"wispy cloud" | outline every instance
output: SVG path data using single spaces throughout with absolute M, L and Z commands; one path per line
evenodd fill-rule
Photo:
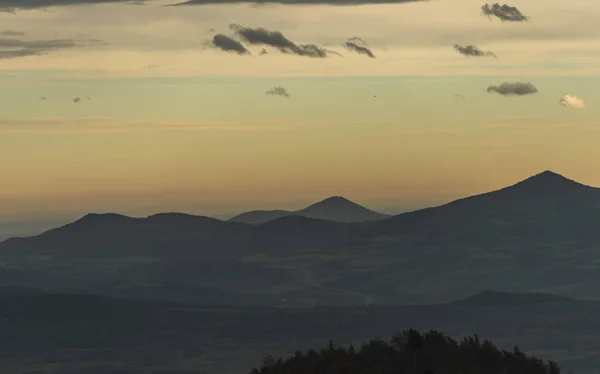
M 483 51 L 479 48 L 473 45 L 470 45 L 462 46 L 458 44 L 454 44 L 454 49 L 459 53 L 466 56 L 476 56 L 474 57 L 491 56 L 497 58 L 497 57 L 493 52 L 489 51 Z
M 358 37 L 353 37 L 349 39 L 344 43 L 344 47 L 352 51 L 369 56 L 369 57 L 374 58 L 376 57 L 370 48 L 368 48 L 367 43 L 362 39 Z
M 65 39 L 37 40 L 23 40 L 12 38 L 0 38 L 0 59 L 8 59 L 31 56 L 37 56 L 46 54 L 55 51 L 75 48 L 76 47 L 92 47 L 101 45 L 103 46 L 109 44 L 99 39 L 81 39 L 83 40 Z
M 5 36 L 17 37 L 22 36 L 26 36 L 26 33 L 22 31 L 20 31 L 7 29 L 0 32 L 0 35 Z
M 271 119 L 244 121 L 210 121 L 158 120 L 126 119 L 107 117 L 35 117 L 33 118 L 0 118 L 0 133 L 119 133 L 157 131 L 223 131 L 258 132 L 262 131 L 275 132 L 299 131 L 284 120 Z
M 583 100 L 577 96 L 565 95 L 560 99 L 559 104 L 560 106 L 565 107 L 579 109 L 585 108 L 585 104 Z
M 231 24 L 230 27 L 240 38 L 250 44 L 270 46 L 276 48 L 283 53 L 290 53 L 302 56 L 317 58 L 324 58 L 328 56 L 328 50 L 313 44 L 298 45 L 287 38 L 279 31 L 273 31 L 263 28 L 252 28 L 246 27 L 236 24 Z
M 497 93 L 504 96 L 520 96 L 537 93 L 538 89 L 530 82 L 504 82 L 497 86 L 493 85 L 488 87 L 487 90 L 488 93 L 496 92 Z
M 116 3 L 143 3 L 146 1 L 134 0 L 0 0 L 0 11 L 7 12 L 15 12 L 16 10 L 43 9 L 56 6 L 63 6 L 80 5 L 93 4 Z
M 288 98 L 292 97 L 291 96 L 284 87 L 277 86 L 265 92 L 266 95 L 277 96 Z
M 43 40 L 26 41 L 15 39 L 0 39 L 0 59 L 7 59 L 45 54 L 52 51 L 72 48 L 76 46 L 75 40 L 67 39 Z
M 483 15 L 490 17 L 497 17 L 502 21 L 519 22 L 523 22 L 528 21 L 528 17 L 522 14 L 520 10 L 516 7 L 505 4 L 501 5 L 498 3 L 490 4 L 485 3 L 481 8 Z

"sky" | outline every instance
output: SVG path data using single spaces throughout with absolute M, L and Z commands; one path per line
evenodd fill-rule
M 367 206 L 391 213 L 432 205 L 502 187 L 548 169 L 590 185 L 600 186 L 597 162 L 600 157 L 600 88 L 600 3 L 583 0 L 515 0 L 511 2 L 527 19 L 516 22 L 482 14 L 483 0 L 440 0 L 370 4 L 314 4 L 202 4 L 167 6 L 176 2 L 154 1 L 91 4 L 102 0 L 60 0 L 61 5 L 47 7 L 47 0 L 0 0 L 0 160 L 0 218 L 77 216 L 90 211 L 145 215 L 160 211 L 178 211 L 208 215 L 228 215 L 251 209 L 296 209 L 333 195 L 341 195 Z M 223 42 L 240 49 L 241 53 L 225 50 Z M 263 31 L 279 31 L 285 40 Z

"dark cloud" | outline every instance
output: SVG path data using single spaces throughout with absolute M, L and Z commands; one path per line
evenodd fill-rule
M 492 5 L 486 3 L 481 7 L 483 15 L 490 17 L 496 17 L 503 21 L 519 22 L 523 22 L 528 21 L 528 17 L 522 14 L 520 10 L 516 7 L 505 4 L 501 5 L 498 3 L 490 4 Z
M 264 48 L 262 48 L 259 54 L 260 55 L 264 55 L 268 54 L 267 50 Z
M 21 36 L 25 36 L 26 34 L 25 32 L 14 30 L 7 29 L 0 32 L 0 35 L 5 36 L 11 36 L 16 37 Z
M 284 87 L 277 86 L 265 92 L 265 94 L 274 96 L 278 96 L 288 98 L 292 97 L 291 96 Z
M 116 3 L 123 3 L 127 4 L 134 3 L 143 3 L 146 1 L 116 0 L 0 0 L 0 11 L 5 12 L 14 12 L 18 10 L 38 9 L 42 9 L 55 6 L 65 6 L 78 5 L 93 4 Z
M 238 41 L 230 37 L 221 34 L 213 35 L 212 46 L 213 46 L 224 51 L 231 52 L 235 52 L 242 55 L 251 53 Z
M 250 44 L 261 45 L 265 45 L 273 47 L 284 53 L 290 53 L 302 56 L 306 56 L 316 58 L 326 58 L 331 51 L 312 44 L 302 45 L 298 45 L 288 39 L 279 31 L 271 31 L 264 28 L 250 28 L 241 26 L 233 23 L 230 27 L 236 34 L 239 37 Z
M 504 96 L 512 96 L 516 95 L 520 96 L 537 93 L 538 89 L 530 82 L 504 82 L 498 86 L 491 85 L 487 88 L 487 92 L 490 93 L 495 92 Z
M 167 6 L 205 5 L 222 4 L 237 4 L 241 3 L 266 4 L 303 5 L 301 4 L 316 5 L 327 5 L 350 6 L 374 4 L 397 4 L 429 1 L 427 0 L 189 0 L 184 2 L 168 5 Z
M 40 99 L 43 100 L 47 100 L 47 97 L 43 96 L 41 96 Z
M 459 53 L 466 56 L 474 56 L 478 57 L 485 56 L 491 56 L 495 58 L 497 58 L 497 57 L 493 52 L 489 51 L 483 51 L 477 47 L 473 45 L 470 45 L 462 46 L 458 44 L 454 44 L 454 49 Z
M 42 55 L 52 51 L 76 47 L 76 43 L 72 40 L 68 39 L 46 40 L 23 41 L 16 39 L 0 39 L 0 59 L 6 59 L 22 57 Z
M 73 100 L 74 103 L 79 103 L 81 100 L 81 98 L 79 97 L 75 97 Z
M 366 55 L 372 58 L 376 58 L 374 54 L 370 48 L 368 48 L 367 43 L 362 39 L 358 37 L 354 37 L 350 38 L 345 42 L 343 46 L 348 49 L 357 52 L 357 53 Z

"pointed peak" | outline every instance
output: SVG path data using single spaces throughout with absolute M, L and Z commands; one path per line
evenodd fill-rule
M 525 192 L 546 193 L 564 193 L 579 189 L 585 189 L 592 188 L 567 178 L 562 175 L 549 170 L 546 170 L 528 178 L 508 188 L 520 190 Z
M 539 173 L 529 178 L 530 179 L 536 178 L 536 179 L 557 180 L 569 180 L 569 179 L 560 174 L 557 173 L 550 170 L 546 170 L 544 171 Z

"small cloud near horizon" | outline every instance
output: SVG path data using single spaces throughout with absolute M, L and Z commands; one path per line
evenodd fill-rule
M 482 14 L 488 16 L 489 18 L 494 17 L 498 17 L 501 21 L 518 22 L 524 22 L 528 21 L 528 17 L 522 14 L 520 10 L 516 7 L 505 4 L 501 5 L 498 3 L 491 4 L 485 3 L 481 8 Z
M 277 96 L 281 97 L 290 98 L 291 96 L 284 87 L 277 86 L 265 92 L 266 95 Z
M 497 86 L 493 85 L 488 87 L 487 90 L 488 93 L 496 92 L 497 93 L 504 96 L 520 96 L 537 93 L 538 89 L 530 82 L 504 82 Z
M 565 95 L 560 99 L 559 104 L 560 106 L 565 107 L 578 109 L 582 109 L 585 108 L 585 104 L 583 100 L 577 96 Z
M 497 58 L 497 57 L 493 52 L 489 51 L 484 51 L 477 47 L 473 45 L 470 45 L 462 46 L 458 44 L 454 44 L 454 49 L 459 53 L 463 55 L 468 57 L 473 56 L 478 57 L 487 56 L 491 56 L 495 58 Z

